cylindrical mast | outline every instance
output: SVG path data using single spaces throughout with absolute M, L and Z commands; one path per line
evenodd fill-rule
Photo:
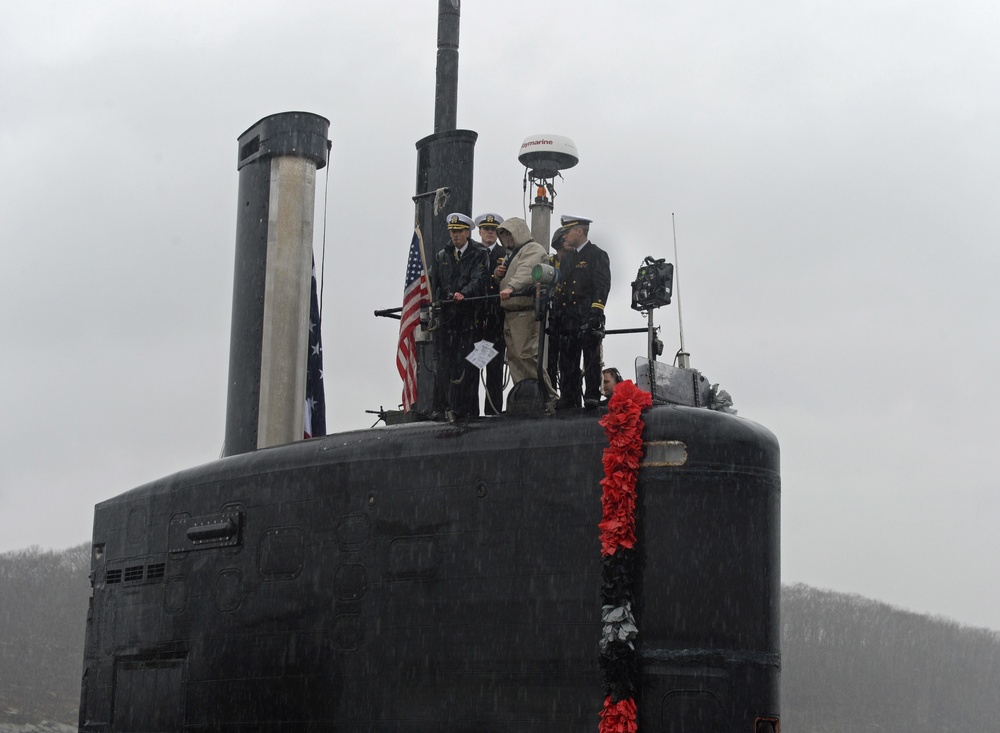
M 435 112 L 434 133 L 456 130 L 457 124 L 458 57 L 460 22 L 460 0 L 439 0 L 437 46 Z
M 478 135 L 473 130 L 457 130 L 458 57 L 460 13 L 460 0 L 439 0 L 438 15 L 438 39 L 434 133 L 417 142 L 416 210 L 415 219 L 421 230 L 425 246 L 428 266 L 432 269 L 436 253 L 449 241 L 444 217 L 455 211 L 472 215 L 474 148 Z M 417 376 L 418 386 L 417 412 L 430 413 L 434 394 L 434 351 L 430 342 L 419 336 L 417 342 L 418 362 Z M 447 188 L 447 196 L 431 196 L 427 194 Z
M 308 344 L 315 177 L 317 169 L 326 165 L 328 120 L 312 113 L 288 112 L 265 117 L 240 136 L 238 168 L 240 172 L 225 446 L 223 454 L 227 456 L 302 439 L 303 433 Z
M 551 218 L 553 210 L 553 203 L 547 196 L 541 195 L 536 195 L 533 202 L 530 206 L 531 222 L 530 226 L 532 237 L 536 242 L 541 243 L 543 247 L 548 247 L 551 229 Z

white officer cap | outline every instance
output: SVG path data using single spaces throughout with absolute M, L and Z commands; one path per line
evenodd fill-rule
M 477 227 L 490 228 L 496 228 L 504 222 L 504 218 L 495 213 L 485 213 L 475 218 L 475 224 Z
M 568 228 L 576 226 L 589 226 L 593 220 L 584 217 L 567 215 L 560 216 L 560 221 L 563 228 Z
M 473 221 L 469 216 L 457 212 L 447 215 L 447 228 L 450 230 L 471 229 L 473 225 Z

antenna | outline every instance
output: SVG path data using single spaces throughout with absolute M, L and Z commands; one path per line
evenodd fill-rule
M 679 264 L 675 218 L 673 211 L 671 215 L 674 247 L 674 266 L 675 290 L 677 298 L 680 348 L 675 357 L 675 362 L 678 367 L 685 369 L 689 368 L 689 359 L 690 355 L 685 349 L 681 302 L 680 282 L 679 273 L 680 268 Z
M 550 221 L 556 194 L 554 180 L 557 176 L 561 178 L 561 171 L 575 166 L 579 160 L 575 143 L 567 137 L 549 134 L 529 136 L 521 145 L 518 157 L 519 162 L 525 166 L 524 191 L 526 196 L 530 186 L 535 195 L 530 207 L 531 217 L 530 227 L 533 239 L 537 242 L 548 242 L 550 234 Z

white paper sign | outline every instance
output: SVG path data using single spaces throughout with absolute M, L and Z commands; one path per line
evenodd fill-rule
M 494 348 L 492 343 L 485 340 L 483 340 L 476 343 L 472 352 L 466 356 L 467 360 L 481 370 L 495 357 L 500 353 Z

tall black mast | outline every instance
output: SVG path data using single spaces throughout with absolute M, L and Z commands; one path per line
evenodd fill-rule
M 458 55 L 460 16 L 460 0 L 438 0 L 438 30 L 434 133 L 418 141 L 416 145 L 418 155 L 415 198 L 415 217 L 424 239 L 428 267 L 432 267 L 435 255 L 448 241 L 445 217 L 449 212 L 461 212 L 472 216 L 474 148 L 478 135 L 475 131 L 457 129 Z M 434 359 L 430 341 L 418 340 L 418 392 L 417 411 L 429 414 L 433 403 Z M 441 195 L 446 188 L 447 196 Z
M 438 18 L 436 83 L 434 133 L 456 130 L 457 120 L 458 59 L 460 24 L 460 0 L 439 0 Z

